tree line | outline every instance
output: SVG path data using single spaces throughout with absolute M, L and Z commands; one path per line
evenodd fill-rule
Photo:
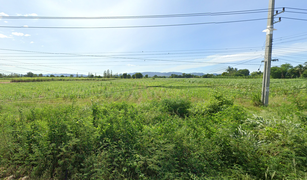
M 307 62 L 303 63 L 305 64 L 300 64 L 296 66 L 295 67 L 288 63 L 283 64 L 279 67 L 275 66 L 271 68 L 271 76 L 274 78 L 297 78 L 302 77 L 307 78 Z
M 224 73 L 218 75 L 214 74 L 205 74 L 201 76 L 197 75 L 183 73 L 182 75 L 172 74 L 169 77 L 165 76 L 158 76 L 156 75 L 152 78 L 208 78 L 231 77 L 246 77 L 244 78 L 250 77 L 254 78 L 261 77 L 263 73 L 261 71 L 257 71 L 250 73 L 249 69 L 239 69 L 229 66 Z M 302 77 L 307 78 L 307 62 L 303 63 L 305 64 L 300 64 L 295 67 L 288 63 L 283 64 L 279 67 L 277 66 L 271 67 L 271 71 L 270 73 L 272 78 L 297 78 Z M 134 79 L 146 78 L 150 77 L 141 73 L 136 73 L 132 75 L 127 73 L 113 75 L 111 70 L 108 69 L 103 72 L 103 76 L 98 75 L 90 73 L 89 72 L 87 78 L 113 78 Z M 13 73 L 7 75 L 0 73 L 0 78 L 7 77 L 44 77 L 44 75 L 40 73 L 41 74 L 36 74 L 29 72 L 24 75 Z M 55 77 L 57 76 L 50 74 L 45 77 Z M 77 72 L 76 77 L 83 77 L 83 75 L 79 76 Z M 72 73 L 69 77 L 75 77 Z M 57 77 L 64 77 L 66 76 L 62 75 Z

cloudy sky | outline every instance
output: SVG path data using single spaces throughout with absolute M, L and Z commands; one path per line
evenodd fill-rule
M 104 70 L 110 69 L 115 73 L 152 71 L 157 72 L 183 72 L 222 73 L 228 66 L 255 71 L 264 69 L 261 63 L 264 56 L 265 33 L 261 32 L 266 29 L 268 0 L 171 0 L 89 0 L 29 0 L 25 1 L 15 0 L 6 1 L 0 0 L 2 5 L 0 9 L 0 73 L 19 73 L 24 74 L 28 72 L 48 74 L 57 73 L 85 74 L 90 73 L 102 74 Z M 280 62 L 273 62 L 272 66 L 278 66 L 284 63 L 289 63 L 293 65 L 302 64 L 307 61 L 307 1 L 299 0 L 276 0 L 276 11 L 286 7 L 286 12 L 276 17 L 282 17 L 282 22 L 275 24 L 273 58 L 277 58 Z M 5 18 L 14 16 L 39 17 L 112 17 L 108 19 L 15 19 Z M 144 18 L 150 15 L 192 14 L 193 13 L 211 13 L 210 16 L 200 16 L 157 18 Z M 139 18 L 114 18 L 114 17 L 136 16 Z M 176 26 L 153 27 L 157 25 L 176 25 Z M 87 28 L 59 28 L 57 27 L 89 27 Z

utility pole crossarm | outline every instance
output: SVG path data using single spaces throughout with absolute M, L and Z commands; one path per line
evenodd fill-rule
M 272 45 L 274 26 L 274 18 L 275 4 L 275 0 L 269 0 L 269 7 L 268 16 L 267 29 L 263 32 L 266 32 L 266 47 L 265 52 L 264 67 L 263 80 L 262 89 L 262 93 L 261 100 L 264 105 L 267 106 L 269 101 L 269 96 L 270 76 L 271 63 L 272 55 Z

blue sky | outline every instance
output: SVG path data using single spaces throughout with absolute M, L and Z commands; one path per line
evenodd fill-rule
M 194 72 L 211 73 L 221 73 L 229 66 L 252 71 L 257 71 L 260 66 L 264 56 L 265 33 L 261 32 L 266 28 L 267 20 L 236 23 L 187 26 L 143 28 L 99 29 L 41 29 L 19 28 L 0 28 L 0 55 L 0 73 L 17 73 L 24 74 L 28 72 L 48 74 L 55 73 L 85 74 L 89 73 L 103 74 L 104 70 L 110 69 L 114 73 L 155 71 L 162 72 L 178 71 L 188 73 Z M 78 1 L 74 0 L 31 0 L 25 1 L 15 0 L 1 1 L 0 16 L 80 16 L 84 17 L 103 16 L 135 16 L 150 15 L 237 11 L 268 8 L 268 0 L 217 0 L 213 1 L 203 0 L 118 0 L 109 1 L 105 0 Z M 0 26 L 80 26 L 84 27 L 101 26 L 135 26 L 208 22 L 216 22 L 251 19 L 267 18 L 267 12 L 251 14 L 222 16 L 211 16 L 180 18 L 96 20 L 29 20 L 0 19 Z M 275 24 L 273 58 L 278 58 L 280 62 L 273 62 L 273 66 L 288 63 L 293 65 L 302 64 L 307 61 L 307 34 L 307 22 L 287 19 L 282 19 L 282 22 Z M 276 0 L 276 7 L 307 8 L 307 1 L 299 0 Z M 287 12 L 280 15 L 280 17 L 291 17 L 307 19 L 307 14 L 300 14 Z M 70 53 L 75 55 L 59 54 L 43 54 L 34 52 L 63 53 Z M 8 50 L 20 50 L 33 52 L 10 51 Z

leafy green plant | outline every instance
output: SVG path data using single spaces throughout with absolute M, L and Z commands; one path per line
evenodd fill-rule
M 160 102 L 163 109 L 165 109 L 168 113 L 173 114 L 175 114 L 181 117 L 183 117 L 188 116 L 189 112 L 188 109 L 190 108 L 191 104 L 189 101 L 182 99 L 164 99 Z
M 251 101 L 254 106 L 262 106 L 263 104 L 261 101 L 261 94 L 259 93 L 253 93 L 255 94 L 251 94 Z

